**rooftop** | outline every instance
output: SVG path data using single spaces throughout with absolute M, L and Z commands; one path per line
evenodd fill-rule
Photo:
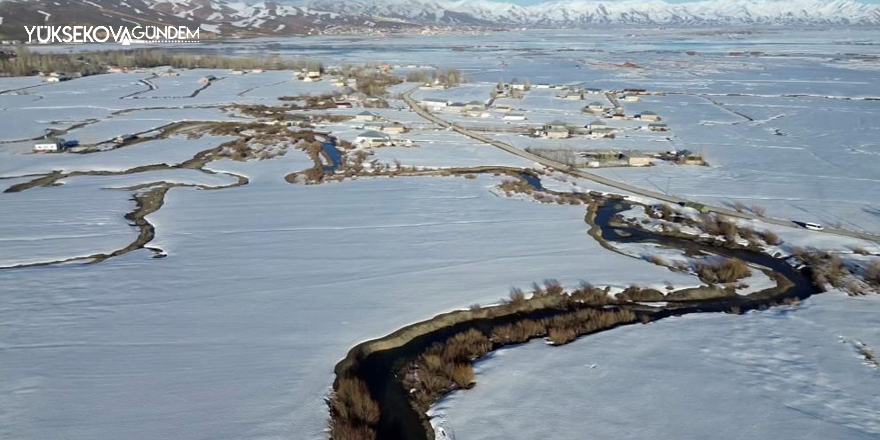
M 359 134 L 358 138 L 359 137 L 364 138 L 373 138 L 384 139 L 389 137 L 388 134 L 381 132 L 373 130 L 369 130 Z

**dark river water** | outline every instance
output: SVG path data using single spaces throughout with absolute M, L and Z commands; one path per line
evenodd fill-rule
M 365 380 L 373 396 L 381 406 L 382 414 L 377 430 L 377 439 L 430 440 L 418 414 L 408 403 L 407 393 L 396 373 L 433 343 L 444 341 L 459 332 L 475 329 L 488 335 L 495 326 L 507 324 L 527 318 L 534 319 L 548 317 L 565 312 L 556 310 L 545 310 L 509 316 L 474 320 L 443 328 L 416 338 L 398 348 L 374 353 L 362 360 L 355 373 Z M 700 244 L 684 239 L 661 236 L 627 226 L 612 227 L 608 224 L 615 215 L 630 208 L 626 202 L 609 201 L 597 211 L 596 223 L 600 226 L 603 238 L 612 243 L 656 243 L 668 247 L 733 257 L 768 268 L 788 278 L 794 284 L 787 291 L 773 297 L 757 295 L 753 297 L 737 296 L 679 304 L 674 310 L 664 310 L 655 314 L 656 318 L 693 313 L 725 312 L 735 305 L 744 311 L 764 307 L 772 302 L 787 297 L 807 298 L 816 292 L 808 276 L 793 268 L 782 259 L 751 251 L 726 249 Z M 540 189 L 540 179 L 530 175 L 525 177 L 533 185 Z M 622 235 L 615 233 L 615 229 L 626 233 Z

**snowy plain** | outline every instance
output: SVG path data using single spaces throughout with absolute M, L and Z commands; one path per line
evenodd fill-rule
M 877 410 L 880 406 L 880 369 L 866 362 L 857 351 L 857 343 L 880 347 L 880 297 L 850 298 L 838 292 L 811 297 L 803 305 L 737 315 L 694 315 L 667 319 L 647 325 L 629 326 L 594 335 L 560 349 L 536 341 L 499 351 L 476 364 L 477 385 L 471 390 L 455 392 L 432 408 L 436 423 L 460 439 L 485 440 L 496 439 L 579 438 L 587 431 L 591 437 L 624 439 L 739 438 L 773 438 L 783 440 L 876 439 L 880 432 Z
M 171 188 L 161 209 L 147 218 L 157 228 L 153 244 L 169 254 L 160 260 L 141 250 L 94 265 L 74 264 L 0 270 L 0 366 L 0 438 L 137 439 L 324 439 L 327 415 L 324 401 L 333 379 L 333 366 L 354 344 L 452 309 L 497 302 L 510 288 L 553 277 L 571 286 L 583 279 L 599 285 L 696 285 L 697 279 L 604 250 L 586 234 L 583 208 L 500 198 L 490 190 L 501 178 L 365 178 L 312 186 L 290 185 L 282 177 L 312 165 L 304 154 L 292 150 L 276 159 L 252 162 L 215 161 L 205 168 L 249 177 L 249 185 L 219 190 Z M 204 46 L 203 51 L 309 56 L 327 63 L 379 62 L 461 68 L 474 85 L 446 92 L 449 99 L 480 100 L 499 77 L 607 88 L 646 87 L 668 93 L 625 105 L 629 111 L 656 110 L 673 128 L 667 135 L 633 132 L 613 140 L 565 140 L 574 148 L 685 148 L 706 153 L 712 167 L 666 167 L 602 170 L 610 177 L 719 204 L 735 200 L 760 201 L 772 215 L 814 219 L 879 231 L 877 106 L 864 98 L 880 96 L 880 73 L 841 54 L 879 55 L 876 29 L 739 32 L 633 29 L 488 34 L 469 41 L 465 53 L 449 50 L 455 37 L 319 38 L 279 40 L 247 40 Z M 826 295 L 795 308 L 738 316 L 698 316 L 615 330 L 554 350 L 537 342 L 506 350 L 479 365 L 476 388 L 444 401 L 442 407 L 456 432 L 468 438 L 546 437 L 547 407 L 584 408 L 584 413 L 564 411 L 553 437 L 594 429 L 608 437 L 692 438 L 727 429 L 731 420 L 711 411 L 716 395 L 735 396 L 728 402 L 744 417 L 760 417 L 749 437 L 779 437 L 785 428 L 804 438 L 875 438 L 877 426 L 865 409 L 877 409 L 875 376 L 833 332 L 877 346 L 877 300 Z M 331 82 L 297 83 L 287 71 L 235 76 L 226 71 L 194 71 L 159 81 L 156 69 L 52 83 L 0 77 L 0 139 L 11 141 L 40 137 L 47 128 L 65 128 L 99 119 L 77 132 L 98 140 L 120 135 L 116 120 L 149 130 L 171 118 L 231 118 L 217 109 L 232 103 L 276 103 L 279 96 L 336 92 Z M 71 178 L 62 185 L 0 195 L 0 254 L 6 263 L 31 262 L 117 249 L 137 236 L 122 216 L 132 209 L 131 193 L 111 188 L 159 180 L 219 185 L 232 179 L 183 169 L 121 176 Z M 223 138 L 153 140 L 117 150 L 88 154 L 33 155 L 21 141 L 0 145 L 3 185 L 53 170 L 122 170 L 141 165 L 181 162 Z M 378 160 L 421 166 L 532 165 L 523 160 L 434 127 L 392 101 L 392 109 L 374 110 L 386 119 L 407 123 L 417 147 L 376 148 Z M 594 119 L 578 112 L 585 101 L 554 109 L 562 101 L 540 92 L 515 103 L 540 123 L 562 117 L 581 124 Z M 532 363 L 542 371 L 572 371 L 535 382 L 514 379 Z M 836 239 L 799 231 L 785 237 L 800 244 L 836 245 Z M 322 127 L 352 141 L 363 128 L 349 121 Z M 548 182 L 554 187 L 608 190 L 598 184 L 573 180 Z M 633 426 L 623 410 L 643 411 L 646 430 L 621 431 Z M 533 145 L 533 139 L 505 133 L 499 137 L 520 147 Z M 689 395 L 691 370 L 710 391 Z M 192 97 L 205 73 L 222 78 Z M 523 395 L 534 397 L 530 418 L 522 416 Z M 691 431 L 677 421 L 692 415 L 702 421 Z M 668 380 L 640 381 L 645 369 Z M 796 411 L 814 412 L 829 423 L 812 421 Z M 765 414 L 788 416 L 783 425 Z M 468 415 L 475 407 L 484 411 L 479 419 Z M 352 115 L 362 108 L 327 112 Z M 734 51 L 759 52 L 763 55 L 730 55 Z M 774 381 L 776 369 L 790 374 Z M 640 68 L 619 67 L 630 60 Z

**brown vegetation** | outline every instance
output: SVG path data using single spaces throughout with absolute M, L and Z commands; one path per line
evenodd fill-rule
M 360 92 L 372 96 L 384 96 L 387 92 L 386 87 L 401 83 L 403 79 L 391 73 L 386 72 L 374 65 L 367 64 L 362 66 L 356 65 L 343 65 L 338 72 L 344 78 L 356 80 L 356 89 Z
M 156 49 L 120 50 L 65 53 L 32 53 L 24 46 L 19 46 L 16 50 L 16 56 L 8 59 L 0 60 L 0 76 L 6 75 L 21 76 L 35 75 L 39 72 L 54 72 L 87 75 L 105 73 L 109 65 L 125 68 L 146 68 L 168 66 L 174 68 L 202 68 L 243 70 L 247 69 L 290 70 L 305 68 L 312 70 L 322 70 L 321 63 L 315 60 L 283 58 L 271 56 L 247 57 L 221 56 L 185 53 L 172 53 Z
M 427 71 L 422 69 L 418 69 L 420 70 L 415 70 L 408 73 L 407 72 L 406 79 L 407 82 L 413 82 L 426 83 L 429 81 L 429 77 Z
M 870 255 L 870 253 L 867 249 L 860 247 L 855 247 L 851 250 L 856 254 L 868 256 L 866 255 Z
M 493 328 L 489 337 L 474 329 L 459 333 L 441 343 L 435 343 L 404 368 L 404 385 L 409 391 L 410 403 L 419 414 L 424 414 L 428 407 L 445 394 L 453 390 L 472 387 L 474 380 L 472 362 L 492 350 L 505 345 L 521 343 L 537 337 L 546 337 L 551 345 L 562 345 L 572 341 L 579 336 L 625 323 L 635 322 L 638 318 L 634 312 L 622 309 L 603 310 L 588 308 L 571 310 L 549 318 L 539 319 L 523 319 Z M 543 295 L 554 295 L 556 290 L 554 283 L 545 283 L 550 288 L 539 288 Z M 526 301 L 520 291 L 514 291 L 511 296 L 516 298 L 513 302 L 523 305 Z
M 764 240 L 765 243 L 769 245 L 778 245 L 782 242 L 778 235 L 772 231 L 768 230 L 759 233 L 760 237 Z
M 341 377 L 338 382 L 335 390 L 329 399 L 331 418 L 330 432 L 332 440 L 375 440 L 375 424 L 379 422 L 380 412 L 378 404 L 373 400 L 365 383 L 357 377 Z
M 647 261 L 652 263 L 653 264 L 661 266 L 668 266 L 668 264 L 664 258 L 658 255 L 651 255 L 646 258 Z
M 854 294 L 859 294 L 862 290 L 854 285 L 851 272 L 846 266 L 840 256 L 834 253 L 812 249 L 806 249 L 798 247 L 792 250 L 792 256 L 806 265 L 809 266 L 812 272 L 812 282 L 818 286 L 830 285 L 836 288 L 844 289 Z M 868 282 L 867 271 L 866 270 L 865 281 Z
M 709 284 L 724 283 L 732 283 L 740 279 L 745 278 L 751 275 L 751 271 L 746 263 L 741 260 L 734 258 L 728 259 L 726 258 L 720 262 L 698 263 L 696 271 L 701 280 Z
M 864 276 L 864 281 L 873 287 L 880 289 L 880 261 L 875 260 L 868 264 L 866 268 Z
M 578 205 L 589 203 L 591 199 L 588 194 L 572 192 L 560 192 L 544 190 L 538 190 L 522 178 L 517 180 L 508 180 L 502 181 L 497 188 L 504 192 L 508 197 L 514 194 L 522 194 L 527 195 L 536 201 L 547 204 Z

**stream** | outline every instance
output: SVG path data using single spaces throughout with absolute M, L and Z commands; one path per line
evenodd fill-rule
M 597 210 L 595 222 L 603 239 L 611 243 L 653 243 L 672 248 L 722 255 L 731 258 L 738 258 L 748 263 L 763 266 L 787 278 L 793 284 L 782 292 L 772 289 L 747 296 L 734 295 L 725 297 L 701 300 L 679 300 L 664 308 L 652 308 L 636 304 L 624 306 L 633 310 L 650 311 L 652 319 L 660 319 L 670 316 L 694 313 L 709 313 L 726 312 L 738 306 L 743 312 L 766 307 L 781 299 L 794 297 L 805 299 L 817 292 L 807 275 L 792 267 L 784 260 L 753 251 L 722 248 L 698 243 L 687 239 L 664 236 L 626 225 L 610 224 L 615 215 L 629 209 L 633 206 L 625 201 L 607 200 Z M 375 352 L 367 356 L 356 365 L 352 372 L 365 381 L 374 399 L 380 404 L 381 415 L 376 431 L 378 439 L 430 440 L 419 414 L 409 404 L 408 393 L 397 374 L 405 365 L 434 343 L 441 342 L 458 333 L 474 328 L 488 335 L 494 326 L 507 324 L 526 318 L 536 319 L 550 317 L 563 311 L 547 309 L 492 318 L 476 319 L 445 327 L 414 338 L 400 347 Z M 540 179 L 533 176 L 525 176 L 530 184 L 540 190 Z

